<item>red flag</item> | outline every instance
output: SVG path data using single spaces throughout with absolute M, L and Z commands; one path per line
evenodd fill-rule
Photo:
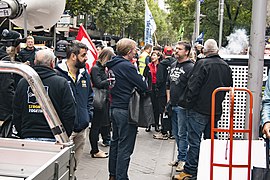
M 87 54 L 88 59 L 86 63 L 86 67 L 89 73 L 90 73 L 91 69 L 95 64 L 97 59 L 98 59 L 98 53 L 94 43 L 92 41 L 88 34 L 83 26 L 84 25 L 80 25 L 80 27 L 77 35 L 76 40 L 78 40 L 87 45 L 88 49 Z

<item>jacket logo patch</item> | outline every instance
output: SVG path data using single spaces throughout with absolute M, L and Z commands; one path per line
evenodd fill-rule
M 185 72 L 183 68 L 183 67 L 178 68 L 180 67 L 176 67 L 172 69 L 170 75 L 170 77 L 172 82 L 176 82 L 180 77 L 182 74 L 185 74 Z
M 30 113 L 43 113 L 43 112 L 40 106 L 37 101 L 36 97 L 32 90 L 30 86 L 29 85 L 27 90 L 28 102 L 28 108 Z M 48 86 L 44 86 L 45 90 L 47 93 L 48 95 L 48 88 L 49 88 Z
M 82 83 L 82 87 L 85 87 L 86 89 L 87 85 L 86 80 L 82 80 L 81 83 Z

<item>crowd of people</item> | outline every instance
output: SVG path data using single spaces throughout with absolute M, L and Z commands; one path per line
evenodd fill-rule
M 218 47 L 215 39 L 209 39 L 202 45 L 198 44 L 194 47 L 188 42 L 180 41 L 173 47 L 168 45 L 164 47 L 147 44 L 140 50 L 134 40 L 125 38 L 118 41 L 115 49 L 108 47 L 98 47 L 98 59 L 89 74 L 86 69 L 88 47 L 80 41 L 69 42 L 62 40 L 57 43 L 56 51 L 46 50 L 37 50 L 34 46 L 34 37 L 28 36 L 26 43 L 27 47 L 16 53 L 15 60 L 31 66 L 38 73 L 62 123 L 70 140 L 74 142 L 75 157 L 78 163 L 81 157 L 86 140 L 86 131 L 90 124 L 89 137 L 90 147 L 89 152 L 92 158 L 108 158 L 109 180 L 129 180 L 128 173 L 131 156 L 134 150 L 138 128 L 135 124 L 129 124 L 129 101 L 133 89 L 137 88 L 141 94 L 146 93 L 150 94 L 155 122 L 144 130 L 150 133 L 152 126 L 156 132 L 153 136 L 154 139 L 163 140 L 170 138 L 175 140 L 177 147 L 177 158 L 168 164 L 176 167 L 177 174 L 172 179 L 179 180 L 196 177 L 197 173 L 201 139 L 210 139 L 211 94 L 218 87 L 233 87 L 232 71 L 228 64 L 218 55 Z M 16 128 L 18 138 L 43 141 L 56 141 L 48 125 L 40 107 L 33 96 L 33 92 L 25 80 L 8 73 L 1 73 L 0 77 L 1 81 L 0 94 L 1 99 L 0 108 L 0 120 L 4 121 L 10 119 Z M 268 78 L 263 102 L 262 117 L 262 132 L 270 138 L 270 91 Z M 106 93 L 106 100 L 100 109 L 93 106 L 94 89 L 103 89 Z M 222 103 L 226 93 L 222 92 L 216 96 L 216 122 L 220 120 L 222 113 Z M 1 60 L 11 61 L 11 56 L 2 47 L 0 53 Z M 98 148 L 99 134 L 102 138 L 102 144 L 109 147 L 109 152 L 104 152 Z

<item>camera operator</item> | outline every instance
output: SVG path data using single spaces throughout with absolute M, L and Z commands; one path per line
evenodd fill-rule
M 1 98 L 0 105 L 0 124 L 1 126 L 3 122 L 7 120 L 10 120 L 12 116 L 12 102 L 15 90 L 15 81 L 17 81 L 21 78 L 19 75 L 11 73 L 1 73 L 0 71 L 0 100 Z M 20 34 L 14 31 L 3 30 L 2 35 L 0 42 L 0 61 L 11 61 L 11 57 L 10 56 L 7 52 L 7 50 L 14 50 L 15 52 L 16 47 L 20 44 L 19 40 L 20 38 Z

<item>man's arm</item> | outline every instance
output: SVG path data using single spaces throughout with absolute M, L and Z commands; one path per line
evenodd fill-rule
M 266 122 L 264 125 L 262 130 L 263 134 L 265 134 L 267 138 L 270 138 L 270 122 Z
M 93 117 L 93 109 L 94 111 L 93 104 L 93 95 L 94 95 L 90 80 L 90 75 L 89 77 L 89 82 L 88 86 L 89 88 L 88 101 L 87 105 L 89 116 L 89 121 L 90 123 Z
M 266 134 L 267 137 L 270 138 L 270 86 L 269 88 L 270 84 L 270 79 L 269 77 L 266 83 L 265 91 L 264 92 L 264 96 L 262 102 L 262 106 L 261 123 L 263 128 L 262 129 L 263 134 Z
M 60 117 L 60 118 L 68 136 L 70 136 L 72 132 L 74 124 L 75 116 L 75 101 L 72 95 L 71 89 L 69 86 L 68 81 L 67 83 L 66 79 L 63 85 L 62 94 L 62 101 L 60 102 L 64 102 L 61 105 L 62 117 Z

